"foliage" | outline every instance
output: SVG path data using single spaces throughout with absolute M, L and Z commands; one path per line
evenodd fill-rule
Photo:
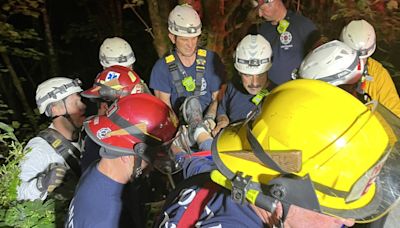
M 354 1 L 346 0 L 312 0 L 308 1 L 288 0 L 287 6 L 293 10 L 298 11 L 306 16 L 316 23 L 319 29 L 324 36 L 324 42 L 334 39 L 338 39 L 342 28 L 352 20 L 357 20 L 362 19 L 366 20 L 373 25 L 376 33 L 377 41 L 377 49 L 372 57 L 381 62 L 389 71 L 394 80 L 396 87 L 400 90 L 400 80 L 396 78 L 400 77 L 400 62 L 396 60 L 399 54 L 400 40 L 400 13 L 398 0 L 358 0 Z M 322 16 L 320 12 L 324 12 Z
M 40 59 L 44 54 L 31 47 L 27 47 L 25 46 L 28 41 L 36 41 L 41 39 L 38 34 L 33 28 L 25 28 L 19 29 L 14 27 L 9 21 L 10 17 L 14 15 L 19 14 L 36 18 L 40 15 L 41 7 L 43 7 L 43 0 L 9 0 L 0 6 L 2 10 L 0 16 L 0 52 L 8 52 L 16 56 L 36 59 L 36 60 Z
M 44 8 L 44 0 L 9 0 L 2 5 L 2 9 L 9 15 L 18 14 L 34 17 L 36 18 L 40 16 L 40 13 L 43 6 Z
M 14 112 L 14 110 L 10 109 L 8 106 L 0 96 L 0 120 L 1 122 L 5 122 L 9 120 L 9 116 L 13 114 Z
M 0 178 L 2 185 L 0 185 L 0 205 L 7 206 L 13 201 L 16 200 L 17 195 L 16 188 L 19 184 L 19 169 L 18 165 L 24 155 L 23 148 L 23 144 L 18 141 L 14 134 L 14 129 L 3 123 L 0 123 L 0 128 L 4 133 L 0 135 L 0 141 L 2 144 L 2 146 L 7 145 L 9 151 L 8 155 L 5 159 L 4 164 L 0 168 Z
M 20 141 L 24 142 L 33 137 L 41 130 L 45 129 L 49 125 L 48 121 L 41 121 L 40 116 L 37 109 L 35 110 L 35 114 L 31 116 L 27 116 L 30 115 L 26 113 L 22 113 L 23 118 L 21 120 L 17 120 L 13 118 L 14 110 L 10 108 L 4 100 L 0 94 L 0 122 L 5 123 L 11 126 L 14 130 L 14 134 L 16 138 L 20 139 Z M 0 153 L 0 157 L 3 156 L 3 157 L 8 156 L 8 150 L 2 150 Z M 37 129 L 34 128 L 32 122 L 28 120 L 32 120 L 36 123 L 40 123 Z
M 89 15 L 87 21 L 80 23 L 71 23 L 68 30 L 62 37 L 62 38 L 66 43 L 70 43 L 75 39 L 95 40 L 99 39 L 97 31 L 96 19 L 93 15 Z
M 0 226 L 2 227 L 6 226 L 11 227 L 19 227 L 23 228 L 38 227 L 54 227 L 55 216 L 54 209 L 54 200 L 48 200 L 44 202 L 40 200 L 33 201 L 27 201 L 19 202 L 13 201 L 9 208 L 5 211 L 2 207 L 0 210 Z
M 352 2 L 341 0 L 335 0 L 334 3 L 337 7 L 337 11 L 331 16 L 331 20 L 343 20 L 347 22 L 354 19 L 364 19 L 371 23 L 374 27 L 376 31 L 377 35 L 377 40 L 385 42 L 386 44 L 390 44 L 392 42 L 399 42 L 398 38 L 400 35 L 400 12 L 398 9 L 397 1 L 395 0 L 386 1 L 386 2 L 380 0 L 376 1 L 363 0 L 351 1 Z
M 24 145 L 16 138 L 13 128 L 1 122 L 0 123 L 0 129 L 2 133 L 0 135 L 1 149 L 9 149 L 8 155 L 4 157 L 4 161 L 0 168 L 0 182 L 2 183 L 0 186 L 0 227 L 54 227 L 55 216 L 54 207 L 54 200 L 48 200 L 44 202 L 40 200 L 30 201 L 17 201 L 17 188 L 20 184 L 19 173 L 20 175 L 19 163 L 23 158 L 25 153 L 23 149 Z

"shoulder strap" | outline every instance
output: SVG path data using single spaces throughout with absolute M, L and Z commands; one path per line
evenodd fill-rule
M 198 49 L 197 53 L 196 62 L 196 76 L 195 80 L 196 84 L 196 88 L 194 94 L 196 96 L 200 95 L 202 82 L 202 78 L 204 77 L 206 61 L 207 50 L 203 49 Z
M 71 169 L 78 177 L 81 175 L 80 162 L 80 151 L 73 144 L 57 131 L 51 128 L 47 128 L 39 132 L 38 136 L 42 138 L 47 141 L 52 148 L 55 149 L 56 152 L 63 157 L 65 161 Z
M 203 185 L 187 208 L 186 209 L 177 225 L 177 228 L 195 227 L 195 226 L 199 219 L 204 209 L 207 204 L 218 190 L 221 187 L 211 181 L 208 181 Z
M 209 181 L 211 181 L 210 174 L 210 172 L 204 172 L 206 173 L 201 173 L 193 176 L 180 182 L 173 191 L 170 192 L 167 197 L 164 204 L 164 210 L 168 208 L 180 193 L 182 190 L 196 185 L 200 186 Z
M 210 177 L 210 172 L 204 172 L 206 173 L 201 173 L 193 176 L 180 182 L 174 190 L 169 193 L 165 201 L 164 206 L 162 211 L 165 211 L 176 199 L 179 195 L 182 190 L 194 186 L 202 186 L 209 190 L 210 190 L 210 185 L 213 185 L 212 190 L 208 193 L 213 193 L 219 188 L 218 185 L 214 184 L 213 183 Z M 188 217 L 195 217 L 190 219 L 192 220 L 194 219 L 197 220 L 199 218 L 193 215 L 189 215 L 189 213 L 186 213 L 187 210 L 186 210 L 182 217 L 185 217 L 185 213 L 187 218 Z M 161 221 L 159 218 L 158 223 L 153 227 L 158 227 Z M 194 201 L 195 203 L 195 198 L 189 206 L 193 204 Z M 197 207 L 198 209 L 198 204 L 191 207 Z M 189 221 L 185 220 L 185 224 Z M 206 194 L 206 196 L 209 195 L 213 195 L 211 194 Z M 201 213 L 197 215 L 200 217 Z M 204 207 L 207 204 L 204 204 L 203 209 Z M 204 196 L 204 193 L 201 194 Z M 201 191 L 201 187 L 199 191 Z M 190 209 L 193 210 L 195 209 Z
M 177 91 L 178 95 L 178 97 L 180 97 L 184 96 L 184 91 L 185 91 L 181 82 L 181 77 L 178 68 L 178 64 L 177 66 L 176 60 L 173 54 L 171 52 L 171 54 L 165 57 L 165 61 L 171 74 L 173 79 L 173 83 Z
M 184 78 L 186 76 L 183 67 L 180 62 L 176 60 L 175 56 L 171 53 L 171 54 L 165 57 L 165 61 L 168 65 L 169 70 L 172 75 L 174 85 L 177 90 L 179 98 L 180 97 L 185 96 L 184 94 L 185 90 L 182 84 L 182 82 L 181 75 L 182 73 Z M 206 62 L 207 50 L 203 49 L 198 49 L 197 51 L 196 62 L 196 72 L 195 83 L 196 87 L 194 93 L 195 97 L 196 96 L 200 95 L 202 82 L 202 78 L 204 77 L 205 69 Z

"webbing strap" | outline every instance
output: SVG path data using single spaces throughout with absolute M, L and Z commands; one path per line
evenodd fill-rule
M 131 135 L 140 140 L 144 143 L 148 145 L 152 145 L 154 146 L 163 144 L 160 141 L 145 134 L 137 127 L 133 125 L 128 121 L 123 118 L 116 113 L 114 113 L 108 117 L 111 121 L 126 131 Z
M 196 195 L 183 214 L 177 225 L 177 228 L 182 228 L 195 227 L 195 225 L 199 219 L 205 207 L 210 200 L 213 196 L 215 192 L 219 189 L 219 186 L 212 182 L 206 182 L 200 189 L 196 194 Z
M 166 56 L 165 59 L 165 60 L 168 65 L 169 70 L 172 76 L 173 82 L 178 94 L 178 97 L 180 97 L 184 96 L 185 89 L 184 88 L 181 81 L 182 80 L 178 68 L 178 64 L 177 66 L 175 58 L 173 54 Z
M 186 72 L 180 61 L 175 58 L 174 54 L 171 54 L 165 57 L 166 64 L 167 63 L 168 64 L 168 68 L 171 74 L 173 79 L 173 83 L 177 91 L 179 97 L 185 96 L 185 91 L 186 91 L 182 84 L 182 76 L 183 78 L 187 76 Z M 198 49 L 196 59 L 196 75 L 195 80 L 196 88 L 193 94 L 194 95 L 200 95 L 202 83 L 202 78 L 204 77 L 207 51 L 204 49 Z
M 195 97 L 196 96 L 200 95 L 202 83 L 202 78 L 204 77 L 206 61 L 206 57 L 207 51 L 203 49 L 199 49 L 197 53 L 196 64 L 196 79 L 195 77 L 196 88 L 194 92 Z
M 81 173 L 80 162 L 80 157 L 81 153 L 73 144 L 57 131 L 56 130 L 51 128 L 47 128 L 39 132 L 38 136 L 42 138 L 47 141 L 52 148 L 60 155 L 64 158 L 65 161 L 71 169 L 76 175 L 78 177 L 80 177 Z
M 264 151 L 262 147 L 253 134 L 251 130 L 249 124 L 251 123 L 247 123 L 246 125 L 247 131 L 247 139 L 253 151 L 254 155 L 268 167 L 282 174 L 288 174 L 288 172 L 287 172 L 280 167 L 272 158 L 269 154 Z

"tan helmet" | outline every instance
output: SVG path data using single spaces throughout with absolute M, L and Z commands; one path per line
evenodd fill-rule
M 178 5 L 170 12 L 168 20 L 168 28 L 169 32 L 177 36 L 188 37 L 195 37 L 200 35 L 201 33 L 202 24 L 199 16 L 197 12 L 191 6 L 187 4 Z
M 341 33 L 340 39 L 349 46 L 359 52 L 359 58 L 367 58 L 373 54 L 376 48 L 376 36 L 374 28 L 371 24 L 364 20 L 353 20 L 347 25 L 343 29 Z
M 235 52 L 234 65 L 236 69 L 241 73 L 251 75 L 255 75 L 263 73 L 267 71 L 271 68 L 272 64 L 271 60 L 272 54 L 272 50 L 270 44 L 263 36 L 259 35 L 248 35 L 242 39 L 238 45 Z
M 99 55 L 99 59 L 101 64 L 104 68 L 116 65 L 127 67 L 131 66 L 136 60 L 134 53 L 131 47 L 128 42 L 121 38 L 117 37 L 111 38 L 106 38 L 100 47 Z

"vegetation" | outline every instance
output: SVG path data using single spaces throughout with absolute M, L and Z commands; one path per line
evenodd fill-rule
M 17 201 L 17 187 L 20 183 L 19 174 L 20 173 L 19 164 L 25 153 L 23 150 L 23 144 L 15 136 L 13 128 L 5 124 L 0 122 L 0 131 L 1 129 L 0 138 L 1 148 L 8 152 L 6 157 L 3 157 L 3 163 L 0 168 L 0 182 L 2 183 L 0 186 L 0 227 L 19 227 L 23 228 L 34 227 L 54 227 L 55 219 L 55 201 L 51 199 L 44 202 L 40 200 L 32 201 Z

